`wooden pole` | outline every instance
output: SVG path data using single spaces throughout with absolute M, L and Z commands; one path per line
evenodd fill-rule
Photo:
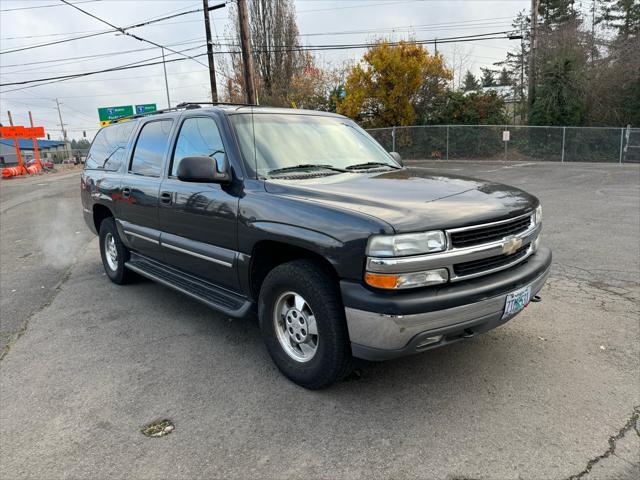
M 531 0 L 531 39 L 530 43 L 529 66 L 528 104 L 530 110 L 535 101 L 536 79 L 536 71 L 535 60 L 537 45 L 538 10 L 539 6 L 539 0 Z
M 247 7 L 246 0 L 238 0 L 238 13 L 243 63 L 245 89 L 247 98 L 247 103 L 252 104 L 256 104 L 256 95 L 254 81 L 253 61 L 249 34 L 249 28 Z
M 207 49 L 211 93 L 212 102 L 218 102 L 218 97 L 215 70 L 213 51 L 213 45 L 211 36 L 211 32 L 208 0 L 203 0 L 203 8 Z

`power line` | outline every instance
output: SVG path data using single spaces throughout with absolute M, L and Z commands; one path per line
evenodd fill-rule
M 60 7 L 60 4 L 56 3 L 56 4 L 39 5 L 28 7 L 21 7 L 9 9 L 4 9 L 0 10 L 0 13 L 4 13 L 13 11 L 26 10 L 31 10 L 43 8 Z M 101 0 L 82 0 L 74 3 L 80 4 L 85 3 L 90 3 L 99 1 Z
M 197 12 L 202 11 L 202 9 L 195 9 L 188 11 L 157 18 L 153 18 L 136 24 L 125 27 L 117 27 L 77 7 L 75 3 L 71 3 L 64 0 L 60 0 L 64 3 L 110 26 L 111 30 L 98 31 L 75 37 L 39 44 L 20 47 L 0 52 L 0 55 L 18 52 L 33 49 L 84 39 L 102 35 L 109 33 L 119 32 L 136 38 L 136 36 L 125 31 L 132 29 L 139 28 L 155 23 L 180 16 Z M 138 40 L 151 42 L 145 39 L 137 38 Z
M 162 49 L 163 48 L 171 52 L 182 55 L 187 58 L 191 59 L 204 66 L 207 67 L 206 65 L 191 56 L 185 55 L 170 48 L 152 41 L 128 32 L 124 28 L 118 27 L 111 23 L 71 3 L 67 0 L 59 0 L 84 14 L 101 22 L 121 32 L 121 33 L 140 41 L 146 42 Z M 163 17 L 164 19 L 171 18 L 189 13 L 191 13 L 202 10 L 200 9 L 190 11 L 172 15 L 167 17 Z M 144 23 L 151 23 L 160 20 L 152 20 Z M 137 25 L 140 26 L 145 25 L 143 24 Z
M 6 83 L 0 83 L 0 86 L 23 85 L 28 84 L 53 80 L 65 80 L 82 77 L 95 74 L 144 67 L 146 66 L 162 64 L 164 61 L 148 62 L 150 60 L 154 60 L 163 57 L 161 56 L 157 56 L 146 59 L 118 66 L 88 72 L 84 72 L 72 74 L 37 79 Z M 166 63 L 170 63 L 189 59 L 187 58 L 176 59 L 166 60 Z M 201 45 L 185 49 L 178 53 L 203 47 Z M 197 55 L 197 58 L 206 54 L 203 54 Z
M 3 94 L 15 91 L 27 89 L 54 83 L 57 83 L 70 80 L 70 79 L 82 77 L 100 73 L 138 68 L 149 66 L 162 64 L 162 61 L 156 61 L 142 64 L 138 64 L 141 62 L 135 62 L 131 64 L 90 72 L 86 72 L 74 75 L 68 75 L 61 78 L 53 79 L 40 79 L 44 83 L 39 83 L 36 85 L 28 85 L 24 87 L 4 91 L 0 93 Z M 167 60 L 165 63 L 173 63 L 188 60 L 185 58 L 179 58 L 175 59 Z M 207 54 L 205 53 L 196 55 L 196 57 L 201 57 Z M 0 86 L 7 86 L 7 84 L 0 84 Z M 157 59 L 161 57 L 153 57 Z
M 28 85 L 33 83 L 44 82 L 34 86 L 37 86 L 95 74 L 143 67 L 163 63 L 157 62 L 141 63 L 145 61 L 140 61 L 131 64 L 89 72 L 52 77 L 0 84 L 0 86 L 23 85 Z M 280 53 L 293 52 L 338 50 L 370 48 L 378 44 L 376 43 L 360 43 L 358 44 L 335 44 L 311 46 L 277 46 L 273 49 L 267 50 L 255 49 L 254 52 L 267 53 Z M 461 43 L 475 41 L 483 41 L 495 39 L 504 39 L 504 35 L 511 33 L 511 31 L 501 31 L 481 34 L 451 37 L 445 37 L 436 39 L 422 40 L 415 40 L 408 43 L 424 45 L 431 44 Z M 219 51 L 215 54 L 236 54 L 241 53 L 238 51 Z M 403 42 L 386 42 L 391 46 L 396 46 Z M 166 62 L 175 62 L 184 59 L 173 59 Z M 1 93 L 6 93 L 20 89 L 13 89 Z M 207 55 L 200 53 L 197 57 Z M 237 46 L 230 43 L 229 46 Z
M 145 48 L 114 52 L 107 52 L 100 54 L 88 55 L 77 57 L 70 57 L 68 62 L 64 59 L 60 59 L 22 64 L 15 64 L 11 66 L 23 66 L 38 64 L 56 62 L 62 62 L 51 66 L 56 67 L 67 65 L 105 58 L 127 54 L 152 50 L 156 50 L 156 47 L 147 47 Z M 72 70 L 43 70 L 39 67 L 38 67 L 21 70 L 16 70 L 9 72 L 3 72 L 1 76 L 11 75 L 21 73 L 30 72 L 36 70 L 40 73 L 67 73 Z M 202 39 L 198 38 L 170 44 L 170 46 L 179 46 L 202 42 Z M 3 69 L 8 66 L 3 65 Z M 204 46 L 204 42 L 200 45 Z

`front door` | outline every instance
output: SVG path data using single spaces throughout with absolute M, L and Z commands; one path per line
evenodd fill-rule
M 158 202 L 161 176 L 169 144 L 173 119 L 163 119 L 150 121 L 144 124 L 139 131 L 127 171 L 121 180 L 119 195 L 120 211 L 119 222 L 127 243 L 132 249 L 148 256 L 159 259 L 161 255 L 160 240 L 160 232 L 158 220 Z
M 233 195 L 227 187 L 218 184 L 185 182 L 178 180 L 177 175 L 178 166 L 182 158 L 190 156 L 207 156 L 219 158 L 225 155 L 225 147 L 216 120 L 209 116 L 192 116 L 183 119 L 177 137 L 167 177 L 162 183 L 160 191 L 159 220 L 162 235 L 163 257 L 168 264 L 222 286 L 234 289 L 239 287 L 236 269 L 237 245 L 237 224 L 238 197 Z

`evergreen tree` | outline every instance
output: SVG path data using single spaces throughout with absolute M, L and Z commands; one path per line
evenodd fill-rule
M 569 21 L 575 21 L 578 17 L 578 11 L 576 10 L 574 0 L 540 0 L 539 7 L 539 19 L 545 27 L 551 28 L 555 28 Z
M 507 53 L 506 59 L 500 62 L 494 64 L 505 69 L 510 80 L 509 84 L 513 86 L 515 100 L 517 103 L 514 109 L 514 115 L 519 116 L 521 119 L 527 116 L 527 100 L 526 100 L 528 80 L 528 67 L 530 47 L 530 20 L 524 10 L 517 14 L 512 23 L 514 32 L 521 33 L 523 37 L 519 45 Z
M 625 38 L 640 36 L 640 2 L 637 0 L 602 0 L 600 10 L 596 19 L 596 24 L 604 24 L 608 27 L 614 29 L 619 38 Z
M 538 67 L 536 97 L 529 113 L 529 120 L 532 125 L 556 125 L 579 126 L 584 124 L 586 111 L 587 71 L 589 52 L 589 46 L 579 28 L 579 22 L 568 22 L 541 38 L 536 62 Z
M 481 78 L 481 86 L 484 87 L 491 87 L 496 85 L 496 83 L 493 70 L 486 68 L 481 68 L 482 75 Z
M 480 88 L 480 84 L 475 76 L 468 70 L 467 71 L 464 78 L 463 85 L 463 92 L 471 91 L 475 91 Z
M 500 72 L 500 74 L 498 80 L 498 85 L 503 86 L 509 86 L 513 83 L 511 83 L 511 79 L 508 70 L 504 66 Z

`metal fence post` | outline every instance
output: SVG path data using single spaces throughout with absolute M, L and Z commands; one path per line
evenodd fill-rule
M 449 125 L 447 125 L 446 128 L 446 160 L 449 160 Z
M 392 129 L 392 151 L 395 152 L 396 150 L 396 126 L 393 126 Z
M 620 164 L 622 164 L 623 153 L 623 149 L 624 131 L 625 131 L 624 128 L 621 128 L 620 143 L 619 163 Z
M 562 163 L 564 163 L 565 151 L 565 141 L 566 131 L 566 127 L 563 127 L 562 143 L 561 162 Z

